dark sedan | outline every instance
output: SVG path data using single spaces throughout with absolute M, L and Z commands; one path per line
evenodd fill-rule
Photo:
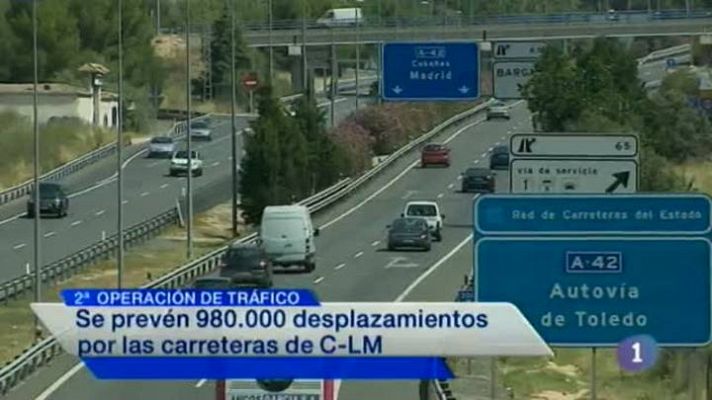
M 431 247 L 431 237 L 427 223 L 423 218 L 400 218 L 395 220 L 392 224 L 388 226 L 389 230 L 388 235 L 388 250 L 395 250 L 399 248 L 414 248 L 421 249 L 425 251 L 429 251 Z
M 484 168 L 468 168 L 462 175 L 461 188 L 461 192 L 491 193 L 495 191 L 495 179 L 491 170 Z
M 59 218 L 64 217 L 68 214 L 69 200 L 65 191 L 61 185 L 57 183 L 44 182 L 39 184 L 40 191 L 39 192 L 40 203 L 39 207 L 40 215 L 44 213 L 49 214 L 53 214 Z M 30 195 L 27 204 L 27 213 L 28 217 L 34 217 L 35 213 L 35 195 L 34 191 Z
M 495 170 L 500 169 L 505 170 L 509 169 L 509 147 L 505 145 L 495 146 L 490 157 L 490 169 Z

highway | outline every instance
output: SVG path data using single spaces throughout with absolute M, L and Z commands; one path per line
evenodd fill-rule
M 453 165 L 449 168 L 416 168 L 418 153 L 413 153 L 398 162 L 352 197 L 317 217 L 316 222 L 323 230 L 317 241 L 318 256 L 316 272 L 309 274 L 279 274 L 275 283 L 278 287 L 298 287 L 313 288 L 322 301 L 450 301 L 471 265 L 449 264 L 447 259 L 459 251 L 471 252 L 471 204 L 473 195 L 458 193 L 460 172 L 472 165 L 488 165 L 488 150 L 498 143 L 505 143 L 510 133 L 530 130 L 530 117 L 523 103 L 519 102 L 513 109 L 511 121 L 484 121 L 481 115 L 462 126 L 445 131 L 437 140 L 449 142 L 452 149 Z M 82 368 L 70 369 L 73 362 L 69 356 L 62 357 L 24 383 L 8 399 L 64 400 L 148 398 L 153 399 L 210 399 L 213 394 L 212 382 L 97 382 Z M 398 216 L 406 201 L 416 199 L 433 199 L 439 202 L 446 216 L 443 242 L 435 243 L 430 253 L 384 251 L 385 226 Z M 378 385 L 348 382 L 342 384 L 342 400 L 380 399 L 414 399 L 417 394 L 417 382 L 384 382 Z M 507 173 L 498 175 L 498 187 L 505 188 Z M 56 381 L 42 397 L 37 394 Z
M 354 44 L 358 38 L 360 43 L 377 43 L 398 40 L 405 40 L 409 41 L 426 40 L 458 41 L 463 40 L 532 40 L 575 38 L 588 38 L 600 36 L 617 37 L 703 35 L 712 23 L 712 16 L 689 19 L 612 21 L 557 23 L 537 22 L 513 24 L 459 25 L 454 24 L 445 26 L 426 22 L 414 27 L 360 27 L 358 36 L 354 27 L 333 29 L 323 28 L 306 30 L 305 41 L 309 46 L 321 46 L 334 44 Z M 302 33 L 300 29 L 272 30 L 271 39 L 267 30 L 245 32 L 243 36 L 250 47 L 268 47 L 271 40 L 272 46 L 289 46 L 302 41 Z
M 450 168 L 418 168 L 417 152 L 403 158 L 357 193 L 315 218 L 323 233 L 317 238 L 317 270 L 311 274 L 279 274 L 275 282 L 278 287 L 312 288 L 322 301 L 451 301 L 464 276 L 472 269 L 471 219 L 472 195 L 459 193 L 459 173 L 469 166 L 487 166 L 488 152 L 495 145 L 508 143 L 509 134 L 531 130 L 531 119 L 523 101 L 513 104 L 511 121 L 486 121 L 480 116 L 459 127 L 448 129 L 435 140 L 448 142 L 452 150 L 453 164 Z M 41 400 L 146 399 L 212 399 L 214 386 L 208 381 L 135 382 L 97 381 L 70 356 L 63 355 L 18 386 L 7 398 L 12 400 L 29 399 Z M 430 199 L 438 201 L 446 217 L 442 243 L 435 243 L 430 253 L 385 251 L 386 225 L 398 216 L 407 200 Z M 86 228 L 105 229 L 109 234 L 116 223 L 109 206 L 99 215 L 98 205 L 109 204 L 115 199 L 115 187 L 110 183 L 74 197 L 70 216 L 66 219 L 45 222 L 45 235 L 55 229 L 55 234 L 48 237 L 43 248 L 45 254 L 64 251 L 71 243 L 96 234 Z M 126 181 L 127 219 L 145 217 L 151 207 L 169 206 L 179 193 L 185 179 L 168 178 L 156 162 L 138 157 L 127 165 Z M 346 400 L 380 399 L 409 400 L 417 398 L 417 382 L 344 382 L 339 399 Z M 208 165 L 218 162 L 213 171 L 207 168 L 204 177 L 196 179 L 197 189 L 210 180 L 228 178 L 230 170 L 219 167 L 229 159 L 229 149 L 221 139 L 228 140 L 226 121 L 217 119 L 216 140 L 200 149 Z M 24 224 L 27 231 L 22 237 L 31 238 L 31 219 L 15 219 L 0 225 L 2 244 L 17 236 L 12 224 Z M 508 174 L 501 171 L 497 177 L 498 192 L 506 190 Z M 338 105 L 341 118 L 353 107 L 353 101 L 341 101 Z M 78 201 L 85 198 L 89 207 L 84 211 L 77 211 Z M 8 249 L 2 248 L 0 254 L 7 257 Z M 81 216 L 88 220 L 75 225 Z M 31 255 L 31 247 L 27 246 L 26 254 Z
M 43 218 L 41 223 L 43 239 L 41 246 L 42 266 L 58 260 L 101 240 L 103 235 L 109 236 L 116 233 L 116 181 L 109 179 L 115 172 L 116 158 L 110 157 L 67 178 L 65 183 L 71 193 L 69 215 L 64 219 Z M 175 205 L 186 184 L 186 178 L 168 177 L 169 159 L 146 159 L 144 153 L 126 157 L 124 172 L 124 203 L 125 227 L 130 226 L 160 213 Z M 0 275 L 0 282 L 25 274 L 27 264 L 33 264 L 33 220 L 25 217 L 25 199 L 0 206 L 0 257 L 4 260 Z M 224 183 L 229 186 L 231 174 L 230 166 L 231 158 L 229 116 L 212 118 L 213 138 L 210 142 L 193 141 L 195 149 L 199 151 L 204 162 L 204 176 L 193 179 L 195 194 L 209 186 Z M 342 119 L 352 112 L 354 105 L 353 98 L 339 98 L 336 103 L 336 118 Z M 237 118 L 237 129 L 247 127 L 248 117 Z M 241 154 L 241 140 L 238 140 L 237 154 Z

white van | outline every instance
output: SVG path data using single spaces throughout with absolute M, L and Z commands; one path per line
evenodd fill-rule
M 260 227 L 260 240 L 265 250 L 275 266 L 282 266 L 287 267 L 295 265 L 304 267 L 307 272 L 312 272 L 315 268 L 316 247 L 315 238 L 319 233 L 319 229 L 314 229 L 308 208 L 301 205 L 285 205 L 283 206 L 269 206 L 264 209 Z
M 316 21 L 317 25 L 324 27 L 334 27 L 355 26 L 357 22 L 361 25 L 363 24 L 362 11 L 360 8 L 339 8 L 337 9 L 332 9 L 328 10 Z

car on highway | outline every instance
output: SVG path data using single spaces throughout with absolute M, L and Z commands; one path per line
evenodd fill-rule
M 195 121 L 191 123 L 191 138 L 197 140 L 203 140 L 208 141 L 212 140 L 212 131 L 208 123 L 204 121 Z
M 461 191 L 464 193 L 470 192 L 481 193 L 493 193 L 495 190 L 495 178 L 491 170 L 484 168 L 478 168 L 474 167 L 468 169 L 462 173 L 461 186 Z
M 234 287 L 230 278 L 212 276 L 210 277 L 203 277 L 196 279 L 193 283 L 192 287 L 196 289 L 226 289 Z
M 363 19 L 362 10 L 359 8 L 338 8 L 327 10 L 320 18 L 316 20 L 316 25 L 320 27 L 330 28 L 354 26 L 358 23 L 363 25 Z
M 421 152 L 421 167 L 425 168 L 430 165 L 441 165 L 449 168 L 450 162 L 450 149 L 446 146 L 442 144 L 431 143 L 424 146 Z
M 441 214 L 438 204 L 433 201 L 412 201 L 407 203 L 401 216 L 401 218 L 415 218 L 424 220 L 427 224 L 432 237 L 437 241 L 442 241 L 442 234 L 443 220 L 445 219 L 445 215 Z
M 203 163 L 198 152 L 196 151 L 191 151 L 190 167 L 189 164 L 188 151 L 182 150 L 174 153 L 172 157 L 169 172 L 169 176 L 177 176 L 183 174 L 187 174 L 189 170 L 195 176 L 203 176 Z
M 173 138 L 166 136 L 156 136 L 151 139 L 149 143 L 148 152 L 148 158 L 170 158 L 176 150 L 176 144 Z
M 65 190 L 61 184 L 52 182 L 43 182 L 39 184 L 39 201 L 40 199 L 39 212 L 40 216 L 43 214 L 52 214 L 59 218 L 68 216 L 69 200 Z M 35 193 L 34 190 L 30 193 L 27 203 L 27 217 L 35 217 Z
M 510 115 L 509 108 L 504 102 L 500 101 L 496 101 L 496 102 L 488 107 L 486 113 L 486 120 L 499 119 L 503 119 L 510 120 Z
M 500 145 L 494 147 L 490 155 L 490 170 L 507 170 L 509 167 L 509 147 L 506 145 Z
M 264 288 L 270 288 L 273 284 L 272 264 L 264 248 L 256 244 L 235 243 L 230 246 L 222 258 L 219 267 L 219 276 L 231 279 L 232 283 L 236 285 L 253 285 Z
M 386 227 L 389 229 L 387 245 L 389 252 L 400 248 L 417 248 L 426 251 L 431 250 L 431 237 L 428 225 L 426 221 L 420 218 L 398 218 Z
M 274 266 L 288 267 L 295 266 L 302 266 L 306 272 L 313 272 L 316 266 L 316 248 L 315 237 L 319 235 L 319 228 L 314 228 L 308 208 L 301 205 L 282 205 L 278 206 L 268 206 L 264 208 L 260 225 L 259 242 L 263 246 Z

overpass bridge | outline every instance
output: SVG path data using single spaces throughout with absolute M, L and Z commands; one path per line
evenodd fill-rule
M 712 11 L 702 10 L 692 13 L 619 13 L 615 18 L 599 14 L 574 14 L 527 16 L 495 17 L 480 19 L 444 18 L 420 18 L 405 20 L 383 20 L 377 23 L 367 21 L 360 27 L 323 28 L 311 23 L 303 27 L 301 21 L 275 21 L 270 31 L 268 24 L 248 24 L 242 35 L 250 47 L 258 47 L 301 45 L 303 40 L 308 46 L 340 45 L 360 43 L 365 44 L 392 41 L 454 41 L 473 40 L 477 41 L 496 40 L 546 40 L 588 38 L 600 36 L 619 37 L 663 36 L 694 36 L 712 33 Z

